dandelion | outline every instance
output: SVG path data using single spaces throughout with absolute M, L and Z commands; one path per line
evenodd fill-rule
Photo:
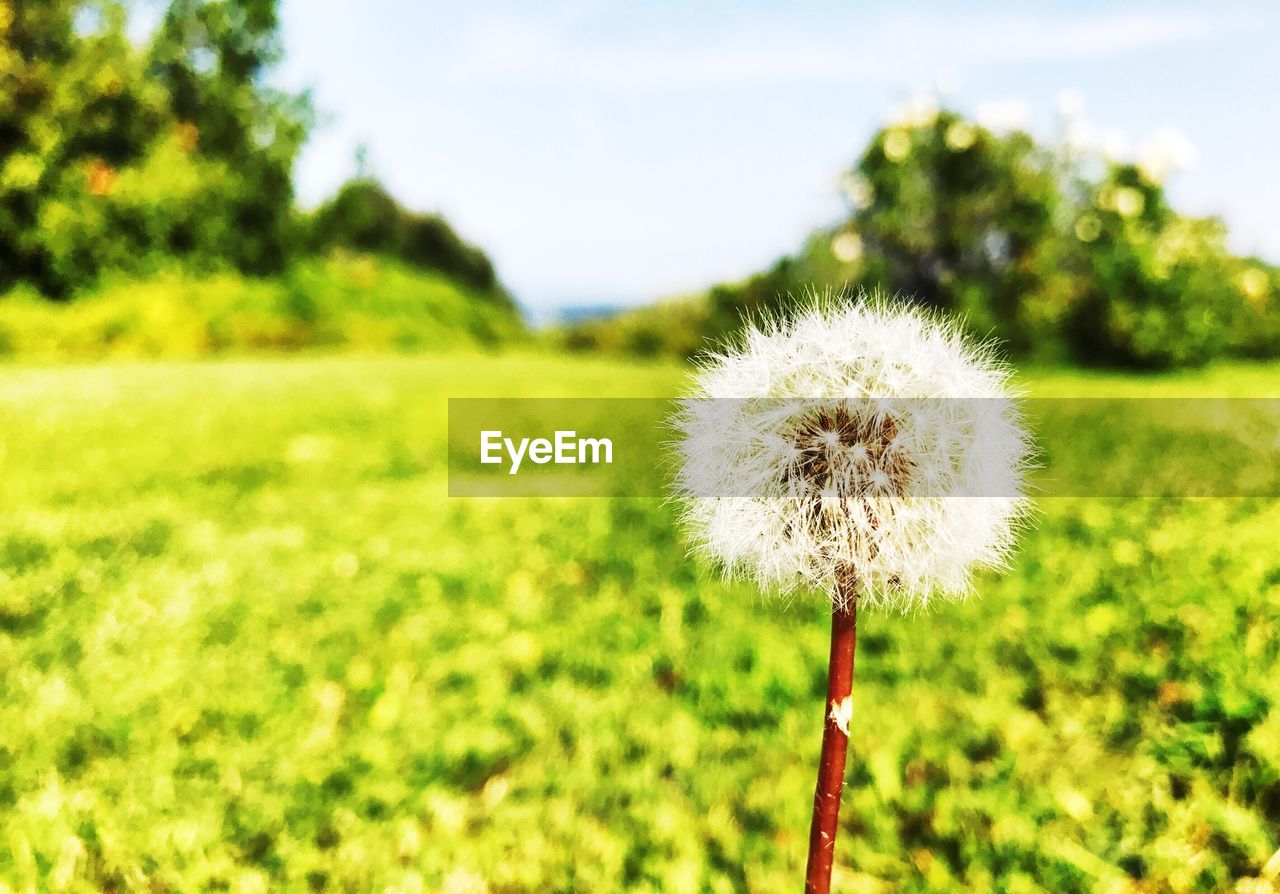
M 685 525 L 698 551 L 732 575 L 750 578 L 767 592 L 818 591 L 832 605 L 832 634 L 823 740 L 811 834 L 806 891 L 828 891 L 849 732 L 857 607 L 917 611 L 940 599 L 963 600 L 972 590 L 975 570 L 1004 567 L 1028 505 L 1021 495 L 1028 441 L 1010 391 L 1007 371 L 988 346 L 970 344 L 956 327 L 911 306 L 863 296 L 812 301 L 788 321 L 767 320 L 748 326 L 738 341 L 704 359 L 696 375 L 693 397 L 683 402 L 675 420 L 679 466 L 675 487 Z

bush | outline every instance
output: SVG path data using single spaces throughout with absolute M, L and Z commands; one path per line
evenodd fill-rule
M 550 339 L 559 347 L 573 352 L 596 351 L 645 357 L 661 356 L 690 357 L 703 347 L 703 334 L 713 329 L 706 303 L 695 297 L 669 300 L 650 306 L 623 312 L 611 317 L 588 319 L 554 331 Z
M 171 271 L 141 281 L 118 278 L 66 305 L 52 304 L 28 287 L 0 297 L 0 353 L 47 359 L 111 357 L 183 357 L 257 349 L 290 349 L 341 345 L 380 349 L 431 349 L 504 343 L 523 337 L 520 317 L 439 274 L 419 271 L 396 262 L 364 255 L 338 255 L 296 264 L 279 278 L 257 279 L 234 273 L 193 276 Z
M 311 248 L 323 252 L 339 248 L 386 255 L 420 268 L 448 274 L 494 303 L 514 308 L 514 303 L 500 285 L 492 263 L 481 250 L 463 241 L 441 217 L 406 211 L 376 180 L 361 178 L 346 183 L 333 199 L 320 208 L 310 220 Z
M 1268 358 L 1280 356 L 1280 314 L 1275 311 L 1275 303 L 1280 297 L 1280 268 L 1271 267 L 1256 257 L 1238 260 L 1231 273 L 1231 285 L 1240 293 L 1243 301 L 1230 332 L 1228 348 L 1233 353 L 1243 357 Z

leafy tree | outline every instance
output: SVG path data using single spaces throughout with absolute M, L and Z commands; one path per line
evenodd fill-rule
M 154 37 L 149 55 L 151 72 L 166 90 L 173 117 L 191 131 L 195 154 L 203 160 L 222 164 L 237 174 L 222 199 L 230 234 L 221 252 L 245 272 L 266 273 L 282 269 L 291 244 L 292 166 L 308 130 L 309 110 L 307 98 L 288 95 L 264 86 L 262 77 L 280 58 L 278 0 L 173 0 Z
M 201 268 L 229 265 L 256 274 L 281 268 L 292 237 L 292 163 L 308 124 L 305 98 L 284 96 L 262 86 L 261 77 L 278 54 L 275 0 L 178 0 L 169 8 L 149 47 L 136 47 L 126 36 L 126 8 L 117 0 L 0 1 L 0 143 L 0 290 L 25 281 L 52 297 L 66 297 L 107 269 L 142 272 L 172 257 Z
M 926 122 L 888 127 L 873 140 L 854 172 L 858 203 L 845 227 L 859 236 L 865 255 L 862 277 L 964 317 L 972 329 L 998 335 L 1015 354 L 1051 359 L 1069 357 L 1083 363 L 1161 368 L 1199 364 L 1231 347 L 1233 325 L 1246 309 L 1231 278 L 1235 263 L 1225 246 L 1225 228 L 1219 220 L 1182 217 L 1170 207 L 1159 179 L 1137 165 L 1112 163 L 1086 158 L 1038 145 L 1024 132 L 998 136 L 945 110 Z
M 63 0 L 35 3 L 0 0 L 0 135 L 0 288 L 24 279 L 53 294 L 65 291 L 66 280 L 87 262 L 78 256 L 79 249 L 64 242 L 77 217 L 76 195 L 105 187 L 105 166 L 129 162 L 140 154 L 143 129 L 150 123 L 144 97 L 133 88 L 128 55 L 121 55 L 122 13 L 117 5 L 101 4 L 104 26 L 100 32 L 84 38 L 77 34 L 75 20 L 84 4 Z
M 855 204 L 850 230 L 860 236 L 866 260 L 864 276 L 891 292 L 907 294 L 939 309 L 963 314 L 975 330 L 996 333 L 1016 351 L 1026 353 L 1035 341 L 1039 322 L 1023 303 L 1038 287 L 1036 259 L 1052 235 L 1054 218 L 1063 200 L 1053 173 L 1051 156 L 1023 132 L 1001 137 L 950 112 L 942 112 L 922 124 L 887 127 L 874 138 L 851 175 Z

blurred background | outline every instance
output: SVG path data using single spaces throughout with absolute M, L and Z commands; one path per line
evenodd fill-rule
M 1272 397 L 1280 386 L 1280 179 L 1274 175 L 1280 10 L 1263 3 L 945 5 L 619 4 L 602 0 L 471 4 L 294 0 L 0 0 L 0 891 L 793 891 L 801 870 L 822 714 L 827 627 L 820 601 L 768 601 L 688 560 L 670 507 L 657 500 L 446 498 L 446 397 L 668 397 L 684 389 L 691 356 L 763 311 L 782 315 L 811 292 L 865 288 L 925 304 L 1000 342 L 1029 394 L 1046 397 Z M 916 618 L 863 618 L 837 890 L 1275 891 L 1280 882 L 1280 507 L 1273 499 L 1045 499 L 1013 569 L 980 582 L 979 598 Z M 1127 450 L 1125 469 L 1165 442 L 1213 461 L 1230 429 L 1202 438 L 1189 419 L 1100 419 L 1078 431 L 1076 467 Z

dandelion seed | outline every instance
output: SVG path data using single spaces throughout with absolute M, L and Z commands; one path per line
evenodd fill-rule
M 863 607 L 914 611 L 938 598 L 961 599 L 969 594 L 974 570 L 1002 567 L 1026 507 L 1020 496 L 1027 441 L 1008 388 L 1008 373 L 987 348 L 968 345 L 956 328 L 916 310 L 865 300 L 815 305 L 786 323 L 767 321 L 747 331 L 736 345 L 706 359 L 695 378 L 695 394 L 674 422 L 679 433 L 676 493 L 682 506 L 682 520 L 699 552 L 733 576 L 751 578 L 767 593 L 812 588 L 839 604 L 842 579 L 856 581 L 858 600 Z M 804 504 L 812 492 L 856 508 L 833 520 L 816 521 Z M 874 538 L 859 537 L 858 524 L 868 515 L 882 519 Z

